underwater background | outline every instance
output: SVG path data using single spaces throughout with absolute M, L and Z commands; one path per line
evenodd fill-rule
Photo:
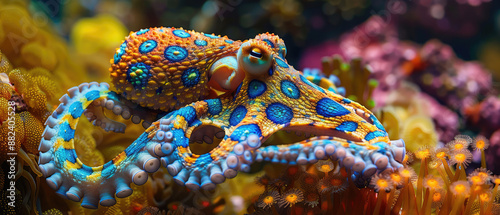
M 180 1 L 176 0 L 126 1 L 96 0 L 0 0 L 0 214 L 364 214 L 456 214 L 500 214 L 500 94 L 500 0 L 274 0 L 247 1 L 239 0 Z M 164 167 L 149 175 L 149 180 L 142 186 L 130 185 L 134 191 L 130 197 L 117 199 L 115 206 L 84 209 L 80 204 L 60 197 L 47 184 L 39 167 L 39 146 L 46 120 L 59 105 L 59 98 L 70 88 L 85 82 L 110 82 L 110 61 L 130 31 L 162 26 L 188 29 L 244 41 L 261 33 L 269 32 L 280 36 L 286 44 L 288 62 L 309 77 L 327 77 L 335 86 L 330 89 L 311 79 L 313 83 L 358 102 L 372 111 L 382 123 L 391 140 L 404 139 L 406 146 L 405 166 L 396 171 L 381 171 L 362 183 L 353 181 L 349 172 L 336 161 L 329 159 L 306 165 L 285 165 L 266 162 L 253 164 L 250 173 L 243 173 L 217 186 L 215 190 L 191 190 L 176 184 Z M 125 133 L 108 132 L 85 119 L 80 120 L 75 137 L 75 149 L 81 161 L 88 166 L 103 165 L 128 147 L 144 130 L 143 126 L 115 117 L 128 126 Z M 14 151 L 16 159 L 14 173 L 10 173 L 12 166 L 9 161 Z M 9 132 L 15 131 L 15 144 L 9 146 Z M 15 195 L 15 208 L 8 204 L 11 190 Z M 291 140 L 304 135 L 299 133 L 282 138 Z M 10 189 L 11 175 L 15 175 L 15 189 Z M 15 129 L 8 126 L 11 118 L 15 123 Z M 11 105 L 16 106 L 14 114 L 8 110 Z

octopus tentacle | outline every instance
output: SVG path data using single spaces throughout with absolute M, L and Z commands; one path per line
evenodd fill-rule
M 98 204 L 109 206 L 116 203 L 114 196 L 122 198 L 130 195 L 133 191 L 128 184 L 132 183 L 140 185 L 145 183 L 148 177 L 147 172 L 154 172 L 161 166 L 158 158 L 151 155 L 147 150 L 150 145 L 150 130 L 144 133 L 123 152 L 118 155 L 112 160 L 101 166 L 91 167 L 84 164 L 78 159 L 74 147 L 74 134 L 78 120 L 88 106 L 94 101 L 109 96 L 109 84 L 93 82 L 85 88 L 71 88 L 61 101 L 62 103 L 46 121 L 47 126 L 43 134 L 39 149 L 40 153 L 39 164 L 40 169 L 48 184 L 60 196 L 76 201 L 82 201 L 82 206 L 88 208 L 97 208 Z

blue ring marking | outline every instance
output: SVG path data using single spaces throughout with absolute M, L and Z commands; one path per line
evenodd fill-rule
M 220 99 L 216 98 L 218 99 L 212 99 L 206 100 L 208 106 L 208 110 L 209 114 L 214 115 L 218 115 L 222 110 L 222 104 L 220 100 Z
M 303 81 L 301 82 L 303 82 L 317 90 L 323 93 L 325 93 L 325 91 L 320 87 L 310 82 L 305 76 L 301 75 L 299 75 L 301 80 Z
M 324 98 L 319 101 L 318 102 L 316 106 L 316 112 L 320 115 L 326 117 L 336 117 L 346 115 L 350 113 L 352 113 L 351 112 L 338 103 L 333 100 L 329 98 Z
M 207 41 L 204 40 L 200 40 L 198 39 L 194 41 L 195 45 L 200 46 L 206 46 L 207 45 Z
M 263 39 L 263 41 L 267 43 L 271 48 L 275 48 L 274 42 L 273 44 L 269 39 Z
M 385 132 L 386 131 L 385 129 L 378 119 L 372 114 L 371 113 L 369 118 L 373 121 L 373 122 L 376 127 L 381 130 Z
M 184 130 L 180 129 L 174 129 L 172 130 L 173 136 L 173 140 L 174 146 L 188 147 L 189 145 L 189 140 L 185 135 Z
M 226 43 L 232 44 L 234 41 L 232 40 L 225 40 Z
M 97 90 L 93 90 L 91 91 L 86 93 L 85 96 L 88 101 L 92 101 L 95 100 L 100 97 L 100 92 Z
M 268 75 L 271 76 L 272 76 L 274 72 L 273 67 L 270 67 L 269 72 L 268 70 Z
M 220 46 L 219 49 L 224 49 L 226 47 L 224 46 Z
M 230 115 L 229 122 L 231 126 L 234 126 L 239 124 L 245 117 L 247 113 L 247 109 L 243 105 L 239 105 L 234 109 Z
M 64 141 L 69 141 L 74 138 L 75 131 L 76 130 L 72 129 L 68 122 L 64 122 L 60 124 L 58 135 L 63 138 Z
M 281 67 L 286 68 L 290 67 L 289 66 L 289 65 L 279 58 L 275 58 L 276 63 Z
M 338 126 L 334 129 L 336 130 L 344 132 L 353 132 L 357 129 L 358 125 L 358 123 L 351 121 L 346 121 L 344 122 L 343 122 Z
M 190 106 L 186 106 L 186 107 L 179 109 L 177 114 L 184 117 L 185 119 L 189 124 L 193 122 L 196 117 L 196 111 L 194 107 Z
M 269 119 L 276 124 L 284 124 L 289 123 L 293 118 L 293 114 L 294 116 L 292 109 L 287 106 L 280 103 L 273 103 L 268 106 L 265 111 L 268 119 Z
M 200 76 L 200 72 L 196 68 L 192 67 L 193 68 L 189 68 L 183 71 L 181 78 L 182 81 L 184 86 L 187 87 L 191 87 L 196 86 L 199 82 L 201 78 Z
M 347 104 L 350 104 L 351 102 L 351 100 L 346 98 L 343 98 L 342 101 Z
M 80 117 L 83 113 L 84 112 L 83 105 L 80 101 L 76 101 L 69 107 L 68 111 L 74 119 L 76 119 Z
M 267 86 L 264 82 L 257 80 L 253 80 L 249 83 L 248 88 L 248 94 L 249 98 L 253 99 L 261 95 L 267 90 Z
M 151 29 L 142 29 L 138 31 L 137 30 L 136 35 L 141 35 L 149 31 Z
M 143 54 L 147 53 L 151 51 L 157 47 L 157 42 L 154 40 L 148 40 L 144 42 L 140 45 L 139 50 L 139 52 Z
M 133 85 L 135 89 L 141 88 L 147 86 L 148 81 L 149 79 L 152 75 L 150 72 L 151 69 L 149 65 L 148 65 L 144 63 L 140 62 L 138 63 L 132 64 L 127 71 L 127 81 Z M 131 75 L 133 73 L 136 75 Z
M 205 36 L 213 39 L 217 39 L 221 37 L 213 35 L 205 33 L 204 34 Z
M 371 132 L 367 134 L 366 133 L 365 140 L 369 141 L 377 137 L 382 137 L 386 136 L 387 133 L 382 131 L 375 131 Z
M 191 36 L 190 34 L 185 31 L 181 29 L 178 29 L 171 32 L 175 35 L 175 36 L 183 38 L 187 38 Z
M 176 62 L 180 61 L 184 59 L 188 56 L 188 52 L 186 49 L 179 46 L 170 46 L 166 48 L 164 52 L 164 57 L 171 62 Z M 177 56 L 176 54 L 175 56 L 174 52 L 178 52 Z
M 114 56 L 114 62 L 115 64 L 119 62 L 121 59 L 121 58 L 126 52 L 125 50 L 127 46 L 127 41 L 126 41 L 122 43 L 117 51 Z
M 126 52 L 125 50 L 127 46 L 127 41 L 126 41 L 122 43 L 119 48 L 117 52 L 115 53 L 114 58 L 114 63 L 117 64 L 121 59 L 121 58 Z
M 231 135 L 230 138 L 234 141 L 239 141 L 242 136 L 246 137 L 251 134 L 255 134 L 261 137 L 262 135 L 261 131 L 258 125 L 254 124 L 249 124 L 245 125 L 242 125 L 235 129 Z
M 292 82 L 287 80 L 283 80 L 281 83 L 281 87 L 280 87 L 283 94 L 290 98 L 297 99 L 300 97 L 300 92 L 297 86 Z

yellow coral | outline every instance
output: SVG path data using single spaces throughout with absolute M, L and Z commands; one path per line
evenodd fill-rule
M 425 146 L 430 146 L 435 147 L 438 141 L 436 132 L 431 118 L 426 116 L 421 115 L 417 115 L 408 118 L 405 122 L 401 136 L 405 140 L 407 149 L 413 152 L 417 151 L 420 147 Z
M 24 126 L 25 134 L 25 141 L 22 142 L 22 145 L 25 151 L 32 154 L 38 154 L 38 147 L 44 128 L 44 126 L 42 122 L 33 116 L 30 112 L 26 111 L 23 112 L 19 114 L 19 115 L 23 122 L 23 125 L 16 125 L 19 126 Z
M 8 159 L 8 157 L 7 153 L 12 152 L 18 152 L 22 144 L 25 140 L 25 132 L 22 119 L 21 118 L 18 113 L 17 115 L 16 113 L 14 121 L 15 123 L 12 127 L 12 129 L 10 129 L 8 123 L 3 123 L 0 128 L 0 141 L 0 163 L 2 163 Z M 8 137 L 11 137 L 8 132 L 15 132 L 15 145 L 11 146 L 14 148 L 10 148 L 8 144 Z
M 71 38 L 78 52 L 84 54 L 92 54 L 98 52 L 102 52 L 113 53 L 116 47 L 118 47 L 123 39 L 128 33 L 124 25 L 116 18 L 110 15 L 99 15 L 95 17 L 80 19 L 74 26 L 71 33 Z M 104 31 L 106 35 L 102 35 Z

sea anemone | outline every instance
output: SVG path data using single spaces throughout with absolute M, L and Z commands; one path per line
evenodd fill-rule
M 315 192 L 310 192 L 305 194 L 305 198 L 304 200 L 305 204 L 312 208 L 316 207 L 319 203 L 319 195 Z
M 340 193 L 344 191 L 345 191 L 348 186 L 348 181 L 343 177 L 339 175 L 335 175 L 333 176 L 328 176 L 320 180 L 317 186 L 318 191 L 323 194 L 332 192 L 335 193 Z
M 304 200 L 303 193 L 300 189 L 296 188 L 292 188 L 281 196 L 279 203 L 280 207 L 290 207 L 296 204 L 297 203 L 301 202 Z
M 300 184 L 303 189 L 307 190 L 315 188 L 318 184 L 319 179 L 317 175 L 316 174 L 304 173 L 299 180 Z
M 383 190 L 387 192 L 389 192 L 392 187 L 392 182 L 388 176 L 387 175 L 377 174 L 371 179 L 370 184 L 374 188 L 376 192 L 379 192 Z
M 257 206 L 260 208 L 272 207 L 275 204 L 280 200 L 278 192 L 276 190 L 272 190 L 260 195 L 258 202 L 257 200 Z
M 460 150 L 456 150 L 452 153 L 451 158 L 451 163 L 452 165 L 455 164 L 462 166 L 464 168 L 466 168 L 471 161 L 472 159 L 472 154 L 467 149 L 464 149 Z
M 463 138 L 466 137 L 462 135 L 461 134 L 459 138 L 455 137 L 455 140 L 453 140 L 448 143 L 447 142 L 447 146 L 450 150 L 450 151 L 454 152 L 462 150 L 467 150 L 469 146 L 471 141 L 469 141 L 470 137 L 468 138 Z
M 444 183 L 442 179 L 434 176 L 433 175 L 429 175 L 424 179 L 423 183 L 424 187 L 430 190 L 434 190 L 434 191 L 442 189 Z
M 454 182 L 450 185 L 450 189 L 453 194 L 457 199 L 458 200 L 454 201 L 451 214 L 457 214 L 457 213 L 463 205 L 463 203 L 465 199 L 470 193 L 471 188 L 467 181 L 463 181 L 462 180 Z
M 319 160 L 315 165 L 317 170 L 326 174 L 334 169 L 335 167 L 332 161 L 328 160 Z
M 482 136 L 479 136 L 475 138 L 473 142 L 473 146 L 474 150 L 482 150 L 480 151 L 487 149 L 489 145 L 489 140 L 486 138 Z

